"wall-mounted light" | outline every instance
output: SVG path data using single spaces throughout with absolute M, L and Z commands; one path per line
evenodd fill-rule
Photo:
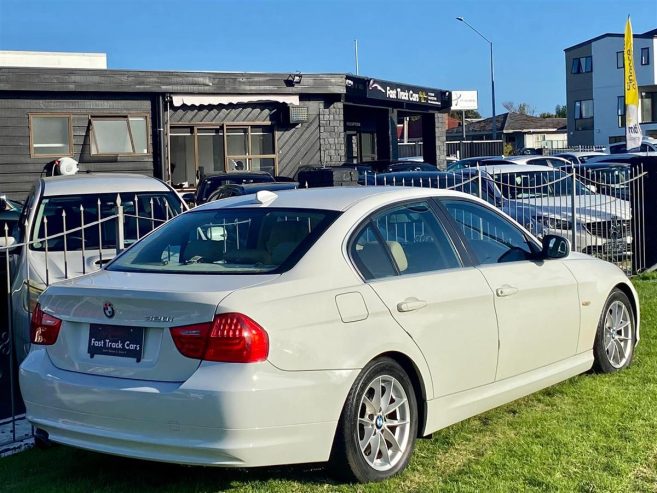
M 285 81 L 286 85 L 290 87 L 293 87 L 301 83 L 302 79 L 302 73 L 298 72 L 294 74 L 289 74 L 289 75 Z

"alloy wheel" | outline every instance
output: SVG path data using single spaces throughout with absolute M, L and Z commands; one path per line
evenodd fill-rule
M 616 300 L 608 307 L 605 317 L 603 332 L 603 341 L 605 350 L 609 363 L 615 368 L 622 368 L 631 356 L 632 348 L 632 324 L 631 315 L 625 304 L 620 301 Z
M 371 380 L 362 397 L 359 408 L 357 429 L 358 441 L 362 455 L 370 466 L 377 471 L 386 471 L 392 469 L 402 458 L 409 444 L 411 425 L 410 407 L 407 394 L 400 382 L 391 376 L 383 375 Z

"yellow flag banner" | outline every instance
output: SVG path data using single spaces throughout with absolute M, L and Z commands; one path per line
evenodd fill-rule
M 624 73 L 625 101 L 626 109 L 625 113 L 626 121 L 626 147 L 628 151 L 641 147 L 642 134 L 638 119 L 638 107 L 639 99 L 638 88 L 634 66 L 633 45 L 633 36 L 631 22 L 628 15 L 624 37 Z

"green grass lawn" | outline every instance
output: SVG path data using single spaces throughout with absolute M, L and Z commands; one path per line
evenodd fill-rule
M 653 492 L 657 491 L 657 277 L 634 281 L 642 299 L 642 337 L 632 366 L 626 371 L 612 375 L 583 375 L 436 433 L 431 440 L 419 440 L 408 470 L 386 483 L 367 485 L 346 485 L 335 482 L 321 466 L 282 467 L 247 470 L 228 470 L 184 467 L 118 458 L 59 446 L 46 451 L 32 450 L 0 460 L 0 491 L 50 491 L 75 492 L 110 491 L 207 492 L 227 490 L 239 492 L 262 491 L 487 491 Z

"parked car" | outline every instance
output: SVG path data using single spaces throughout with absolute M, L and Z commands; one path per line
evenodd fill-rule
M 235 172 L 211 174 L 205 175 L 199 183 L 196 193 L 195 204 L 200 205 L 208 201 L 211 194 L 220 187 L 227 184 L 271 183 L 275 181 L 274 177 L 269 173 L 262 171 L 244 171 L 242 172 Z
M 625 200 L 630 200 L 633 191 L 630 185 L 638 173 L 631 164 L 623 163 L 593 162 L 583 164 L 566 166 L 561 167 L 561 170 L 567 173 L 575 172 L 582 182 L 594 191 L 603 194 Z M 639 194 L 638 190 L 634 190 L 634 195 Z
M 607 156 L 609 155 L 603 152 L 593 151 L 574 151 L 570 152 L 567 152 L 555 154 L 554 157 L 557 157 L 568 160 L 572 164 L 581 164 L 585 163 L 590 159 L 597 156 Z
M 22 209 L 22 204 L 18 202 L 8 199 L 4 196 L 0 196 L 0 237 L 4 237 L 6 232 L 11 237 L 13 229 L 17 223 Z
M 456 171 L 467 168 L 474 167 L 478 165 L 482 165 L 483 161 L 490 159 L 504 159 L 504 156 L 478 156 L 474 157 L 465 158 L 448 165 L 447 167 L 447 171 Z
M 650 168 L 657 167 L 657 153 L 642 152 L 640 153 L 635 153 L 617 154 L 600 156 L 596 156 L 589 159 L 588 163 L 602 163 L 606 162 L 615 163 L 626 163 L 634 165 L 643 165 L 646 169 Z
M 254 194 L 263 190 L 275 192 L 282 190 L 298 189 L 298 183 L 294 182 L 272 182 L 270 183 L 233 184 L 223 185 L 209 196 L 207 202 L 211 202 L 215 200 L 244 195 Z
M 505 158 L 495 158 L 487 160 L 480 164 L 487 166 L 494 165 L 508 164 L 521 165 L 536 165 L 552 167 L 559 167 L 563 165 L 569 164 L 569 161 L 565 159 L 553 156 L 519 155 L 521 156 L 509 156 Z
M 9 237 L 9 246 L 29 244 L 25 246 L 16 246 L 11 250 L 13 319 L 16 353 L 20 362 L 29 351 L 29 321 L 39 295 L 51 283 L 75 277 L 98 270 L 117 254 L 117 197 L 120 197 L 125 216 L 123 226 L 124 244 L 129 245 L 159 225 L 187 208 L 177 193 L 168 185 L 157 179 L 140 175 L 112 173 L 83 174 L 40 178 L 27 198 L 13 236 Z M 0 247 L 4 246 L 4 237 L 0 237 Z
M 536 218 L 537 221 L 544 224 L 547 234 L 560 234 L 573 239 L 573 229 L 579 251 L 609 259 L 614 259 L 631 254 L 630 247 L 632 241 L 630 220 L 632 212 L 630 202 L 612 196 L 594 193 L 582 183 L 560 170 L 530 165 L 519 167 L 512 165 L 501 165 L 497 166 L 486 166 L 481 169 L 490 174 L 501 192 L 504 199 L 505 206 L 511 209 L 517 207 Z M 575 200 L 575 210 L 573 216 L 572 205 L 573 196 Z
M 640 148 L 636 149 L 631 149 L 631 151 L 653 153 L 657 152 L 657 139 L 652 138 L 648 137 L 644 137 L 641 143 Z M 626 142 L 621 142 L 613 144 L 609 145 L 609 150 L 610 154 L 623 154 L 628 152 Z
M 480 198 L 503 211 L 540 239 L 547 233 L 547 228 L 537 216 L 534 209 L 529 206 L 520 207 L 516 204 L 512 204 L 505 200 L 493 179 L 487 172 L 473 168 L 465 168 L 454 172 L 411 172 L 389 173 L 368 177 L 368 185 L 401 186 L 408 186 L 426 188 L 448 189 L 466 193 Z
M 566 239 L 548 235 L 541 244 L 526 230 L 484 201 L 456 192 L 405 187 L 347 187 L 261 193 L 212 202 L 175 218 L 122 253 L 100 272 L 51 286 L 41 296 L 33 318 L 31 352 L 20 368 L 20 386 L 37 439 L 123 456 L 192 465 L 246 467 L 332 460 L 335 471 L 362 482 L 382 480 L 404 470 L 420 437 L 593 368 L 601 372 L 616 372 L 630 364 L 639 335 L 639 301 L 632 284 L 616 266 L 570 250 Z

